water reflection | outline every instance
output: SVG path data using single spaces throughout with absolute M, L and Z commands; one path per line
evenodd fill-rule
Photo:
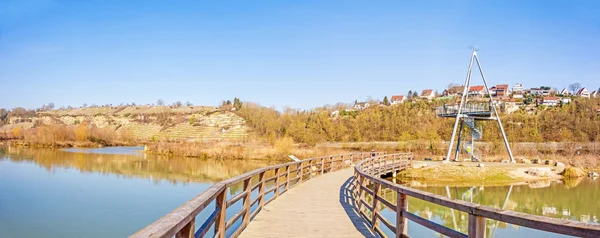
M 187 183 L 191 182 L 212 183 L 233 177 L 258 168 L 280 163 L 280 161 L 254 160 L 218 160 L 177 157 L 169 157 L 149 155 L 137 152 L 141 147 L 130 147 L 91 149 L 72 149 L 67 151 L 52 149 L 37 149 L 18 147 L 8 147 L 0 151 L 0 159 L 5 159 L 15 162 L 31 162 L 50 171 L 62 168 L 74 168 L 82 172 L 95 172 L 103 174 L 114 174 L 129 178 L 141 178 L 150 179 L 157 182 L 162 180 L 174 183 Z
M 114 152 L 99 151 L 102 153 L 74 153 L 54 149 L 10 148 L 0 148 L 0 237 L 125 237 L 144 227 L 202 192 L 216 182 L 233 177 L 264 166 L 280 163 L 280 161 L 242 160 L 205 160 L 193 158 L 172 158 L 146 155 L 114 154 L 115 148 L 102 148 Z M 237 184 L 228 189 L 229 197 L 240 192 L 243 184 Z M 125 148 L 126 151 L 133 151 L 137 148 Z M 198 218 L 202 221 L 203 212 Z
M 599 196 L 600 181 L 587 178 L 580 178 L 575 180 L 557 181 L 539 181 L 527 184 L 506 186 L 429 186 L 423 181 L 416 181 L 404 182 L 403 184 L 425 191 L 459 200 L 481 204 L 497 208 L 511 210 L 531 214 L 569 220 L 574 220 L 588 223 L 597 224 L 600 213 L 600 204 L 596 201 Z M 464 233 L 468 233 L 468 214 L 414 198 L 409 198 L 409 211 L 427 219 Z M 525 237 L 530 236 L 563 237 L 560 235 L 539 231 L 493 220 L 487 219 L 487 237 Z M 412 223 L 409 226 L 409 235 L 421 237 L 432 233 L 424 228 L 420 229 L 418 224 Z M 391 191 L 383 193 L 388 201 L 396 201 L 396 194 Z M 388 210 L 385 214 L 393 222 L 395 214 Z

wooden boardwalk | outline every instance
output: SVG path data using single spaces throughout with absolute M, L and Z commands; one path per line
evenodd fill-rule
M 263 209 L 240 235 L 241 238 L 252 237 L 379 237 L 370 228 L 368 224 L 356 211 L 351 193 L 353 188 L 352 181 L 353 168 L 348 168 L 316 177 L 289 190 L 267 205 Z

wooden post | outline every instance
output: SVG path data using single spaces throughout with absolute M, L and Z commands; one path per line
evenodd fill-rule
M 286 193 L 289 189 L 290 185 L 290 166 L 288 166 L 290 165 L 286 166 L 286 186 L 285 184 Z
M 264 193 L 265 189 L 265 172 L 261 172 L 259 175 L 259 181 L 261 185 L 259 187 L 259 197 L 260 195 L 259 203 L 259 207 L 262 208 L 264 207 L 265 199 Z
M 226 193 L 227 189 L 226 188 L 218 194 L 216 200 L 216 207 L 219 211 L 216 218 L 215 223 L 215 234 L 219 235 L 216 237 L 223 238 L 225 237 L 226 229 L 226 208 L 227 204 L 226 199 Z
M 404 237 L 408 236 L 408 220 L 403 216 L 404 211 L 408 211 L 408 202 L 407 195 L 402 193 L 397 193 L 396 220 L 396 229 L 395 233 L 397 238 Z
M 309 178 L 310 180 L 313 176 L 314 171 L 313 170 L 313 165 L 314 167 L 313 163 L 314 159 L 313 159 L 309 161 L 309 169 L 310 167 L 309 172 Z
M 250 200 L 251 194 L 251 177 L 245 180 L 244 181 L 244 193 L 246 194 L 243 201 L 243 208 L 245 211 L 245 216 L 244 214 L 243 220 L 242 227 L 244 227 L 248 225 L 250 220 L 251 212 L 250 214 L 251 208 Z
M 279 195 L 280 179 L 279 175 L 280 173 L 280 168 L 276 168 L 275 171 L 275 197 L 278 197 Z
M 358 194 L 355 198 L 355 205 L 357 206 L 359 214 L 360 214 L 361 209 L 362 205 L 361 200 L 363 190 L 362 185 L 363 185 L 364 177 L 362 177 L 359 173 L 358 176 L 358 187 L 357 185 L 358 190 Z
M 373 202 L 372 220 L 372 224 L 373 230 L 374 228 L 379 226 L 378 223 L 378 216 L 380 212 L 379 201 L 378 199 L 381 187 L 380 184 L 375 182 L 374 184 L 373 193 Z
M 178 238 L 193 238 L 195 233 L 195 218 L 191 218 L 193 219 L 186 225 L 177 233 L 175 237 Z
M 323 158 L 321 158 L 321 176 L 324 172 L 324 165 L 325 159 Z
M 485 238 L 486 228 L 486 226 L 485 217 L 478 216 L 471 214 L 469 214 L 468 222 L 468 237 L 471 238 Z
M 303 181 L 304 168 L 302 164 L 304 162 L 300 162 L 299 165 L 299 174 L 296 175 L 299 176 L 299 179 L 297 183 L 298 184 L 302 183 Z

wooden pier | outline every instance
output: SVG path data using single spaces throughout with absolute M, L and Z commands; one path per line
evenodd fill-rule
M 498 221 L 555 233 L 583 237 L 600 237 L 600 225 L 551 218 L 510 211 L 448 198 L 396 184 L 381 178 L 382 174 L 394 173 L 411 165 L 412 153 L 390 154 L 355 153 L 310 159 L 259 169 L 218 183 L 165 216 L 132 235 L 134 237 L 253 237 L 386 237 L 383 227 L 392 232 L 395 237 L 409 237 L 408 219 L 414 222 L 448 237 L 486 237 L 486 223 Z M 412 213 L 408 211 L 408 197 L 412 197 L 467 213 L 468 217 L 468 235 L 454 230 Z M 395 214 L 392 219 L 384 217 L 380 212 L 386 207 Z M 200 226 L 196 228 L 196 217 L 201 217 Z M 397 198 L 392 201 L 386 200 L 387 197 Z M 395 196 L 387 196 L 391 192 Z

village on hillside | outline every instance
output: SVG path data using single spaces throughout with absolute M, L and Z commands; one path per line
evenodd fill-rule
M 547 86 L 543 86 L 535 88 L 524 88 L 522 83 L 516 83 L 512 88 L 507 84 L 499 84 L 489 88 L 489 94 L 484 85 L 470 86 L 467 91 L 468 97 L 474 100 L 479 100 L 483 101 L 487 100 L 490 96 L 499 103 L 506 113 L 511 113 L 518 110 L 524 106 L 533 107 L 551 107 L 560 106 L 564 104 L 569 104 L 574 97 L 587 98 L 600 98 L 600 88 L 596 90 L 590 91 L 586 87 L 582 87 L 577 83 L 569 85 L 569 89 L 565 88 L 561 90 L 553 89 Z M 389 98 L 385 96 L 382 102 L 376 101 L 354 102 L 353 110 L 362 110 L 372 106 L 390 106 L 404 103 L 407 99 L 413 101 L 420 100 L 434 101 L 435 100 L 447 100 L 462 97 L 465 90 L 464 86 L 450 84 L 442 93 L 429 89 L 422 90 L 420 94 L 416 91 L 409 91 L 407 95 L 394 95 Z

